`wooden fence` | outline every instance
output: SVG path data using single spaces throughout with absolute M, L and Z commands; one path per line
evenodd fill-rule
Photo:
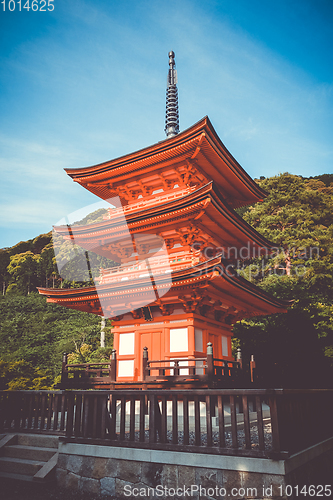
M 333 390 L 233 389 L 196 389 L 189 391 L 157 390 L 101 391 L 0 391 L 0 432 L 27 432 L 57 434 L 70 441 L 109 445 L 192 452 L 240 455 L 277 458 L 299 451 L 333 436 Z

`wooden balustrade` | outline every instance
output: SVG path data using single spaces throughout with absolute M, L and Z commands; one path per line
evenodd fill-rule
M 81 389 L 109 389 L 112 383 L 116 381 L 117 363 L 116 351 L 113 350 L 109 361 L 97 363 L 67 364 L 67 355 L 65 352 L 63 356 L 61 382 L 59 385 L 61 389 L 67 389 L 72 388 Z
M 233 389 L 194 389 L 190 391 L 162 390 L 101 391 L 0 391 L 0 432 L 16 432 L 55 433 L 70 441 L 109 445 L 180 451 L 279 458 L 306 448 L 333 436 L 333 390 Z
M 209 387 L 220 387 L 239 386 L 244 383 L 244 379 L 240 361 L 232 361 L 218 358 L 214 358 L 212 345 L 209 341 L 207 345 L 207 355 L 203 357 L 175 358 L 159 360 L 149 360 L 148 355 L 148 349 L 144 347 L 143 354 L 143 382 L 150 382 L 155 381 L 164 382 L 169 384 L 176 384 L 182 382 L 192 386 L 206 385 Z
M 68 364 L 66 352 L 63 357 L 61 382 L 58 387 L 62 389 L 99 389 L 132 388 L 141 384 L 145 389 L 149 383 L 150 388 L 154 385 L 179 388 L 179 383 L 189 387 L 240 387 L 245 384 L 240 360 L 236 361 L 214 358 L 211 343 L 207 343 L 207 356 L 203 357 L 177 358 L 158 360 L 149 360 L 148 348 L 143 348 L 142 369 L 142 381 L 127 383 L 117 381 L 117 352 L 113 350 L 109 361 L 98 363 Z

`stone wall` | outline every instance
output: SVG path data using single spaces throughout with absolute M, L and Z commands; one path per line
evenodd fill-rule
M 285 493 L 285 485 L 293 485 L 315 484 L 315 474 L 328 470 L 319 481 L 329 484 L 333 468 L 333 452 L 331 444 L 315 452 L 307 452 L 308 460 L 304 452 L 286 461 L 277 461 L 255 458 L 197 454 L 140 449 L 61 443 L 57 471 L 57 480 L 59 488 L 73 492 L 79 492 L 82 498 L 96 499 L 105 497 L 119 500 L 126 498 L 159 498 L 163 500 L 172 498 L 221 499 L 225 495 L 235 499 L 266 498 L 283 500 L 291 497 Z

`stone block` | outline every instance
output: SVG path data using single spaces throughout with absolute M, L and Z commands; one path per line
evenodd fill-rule
M 70 472 L 66 475 L 65 482 L 65 489 L 73 492 L 77 492 L 79 490 L 79 486 L 80 476 L 76 474 Z
M 67 470 L 57 468 L 56 473 L 56 478 L 57 486 L 60 488 L 64 488 L 67 474 Z
M 143 482 L 136 483 L 134 484 L 126 482 L 122 480 L 116 479 L 116 493 L 115 500 L 125 499 L 144 498 L 142 499 L 159 498 L 162 500 L 166 497 L 160 495 L 156 496 L 156 490 L 152 487 L 142 483 Z M 176 497 L 172 497 L 176 499 Z M 158 491 L 161 492 L 161 490 Z
M 240 486 L 244 488 L 245 490 L 250 492 L 247 495 L 248 498 L 252 498 L 258 496 L 262 496 L 263 489 L 264 483 L 264 474 L 243 471 L 239 473 L 240 477 Z M 251 494 L 251 489 L 256 490 L 258 495 Z
M 67 462 L 70 455 L 62 454 L 61 453 L 58 455 L 58 459 L 57 466 L 58 467 L 62 469 L 67 470 Z
M 92 474 L 95 458 L 96 457 L 87 456 L 83 456 L 82 459 L 82 463 L 80 469 L 80 475 L 83 477 L 93 478 Z
M 100 483 L 97 479 L 87 478 L 81 477 L 79 484 L 79 489 L 83 494 L 88 495 L 94 495 L 98 496 L 100 493 Z
M 284 500 L 282 499 L 286 497 L 280 495 L 281 491 L 278 486 L 283 486 L 282 492 L 284 493 L 284 489 L 285 481 L 284 477 L 281 475 L 276 475 L 264 474 L 263 477 L 263 481 L 264 491 L 267 491 L 268 488 L 272 487 L 273 498 L 277 498 L 280 500 Z
M 145 484 L 152 487 L 156 487 L 158 485 L 162 484 L 162 474 L 163 466 L 162 464 L 148 463 L 143 463 L 142 466 L 141 481 Z
M 163 466 L 162 475 L 162 485 L 167 487 L 168 488 L 177 488 L 178 486 L 178 467 L 179 466 L 167 464 Z
M 92 477 L 96 479 L 100 479 L 106 477 L 104 476 L 109 476 L 109 474 L 106 474 L 106 468 L 108 460 L 103 458 L 96 457 L 94 461 L 94 464 L 92 472 Z
M 81 468 L 83 460 L 83 456 L 71 455 L 67 457 L 67 470 L 75 474 L 78 474 Z
M 130 483 L 136 483 L 140 482 L 141 478 L 141 463 L 135 461 L 119 460 L 118 463 L 118 470 L 117 477 L 122 480 L 126 481 Z
M 215 488 L 217 484 L 217 470 L 211 469 L 198 468 L 196 469 L 195 478 L 195 484 L 196 484 L 206 489 L 211 488 L 215 489 Z
M 179 487 L 183 487 L 184 485 L 187 487 L 195 484 L 195 469 L 194 467 L 182 466 L 178 466 L 178 483 Z
M 132 489 L 133 487 L 137 487 L 137 485 L 132 484 L 128 481 L 116 478 L 115 483 L 115 495 L 117 499 L 130 498 L 132 497 L 128 496 L 125 495 L 125 486 L 129 487 Z
M 105 467 L 105 477 L 107 477 L 116 478 L 118 475 L 118 466 L 119 460 L 111 458 L 109 459 L 107 459 Z
M 112 477 L 103 477 L 100 481 L 100 489 L 101 495 L 106 496 L 115 496 L 116 492 L 116 479 Z
M 230 491 L 234 488 L 239 488 L 242 486 L 241 483 L 241 479 L 240 472 L 235 470 L 223 470 L 223 487 L 226 488 L 227 492 L 230 493 Z
M 106 474 L 106 468 L 108 459 L 96 457 L 91 457 L 87 456 L 83 458 L 82 464 L 80 470 L 80 476 L 84 477 L 96 479 L 100 479 L 110 474 Z

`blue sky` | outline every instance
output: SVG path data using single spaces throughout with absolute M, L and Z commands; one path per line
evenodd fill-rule
M 0 6 L 0 120 L 1 230 L 0 247 L 5 247 L 49 231 L 56 222 L 67 214 L 99 200 L 72 181 L 62 169 L 88 166 L 132 152 L 164 139 L 165 90 L 168 65 L 168 51 L 175 50 L 177 63 L 181 131 L 208 115 L 224 144 L 252 177 L 276 175 L 285 171 L 306 176 L 332 172 L 333 148 L 332 142 L 333 80 L 332 50 L 333 46 L 333 2 L 329 0 L 218 0 L 182 0 L 166 2 L 158 0 L 54 0 L 54 12 L 18 11 L 19 3 L 11 13 L 6 0 L 6 11 Z

